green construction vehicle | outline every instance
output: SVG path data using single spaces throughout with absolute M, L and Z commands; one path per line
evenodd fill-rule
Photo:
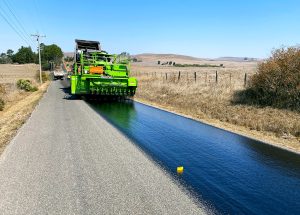
M 129 77 L 130 71 L 129 61 L 125 59 L 121 59 L 116 55 L 109 54 L 101 49 L 99 41 L 75 40 L 76 45 L 74 58 L 73 73 L 70 78 L 71 88 L 71 94 L 76 95 L 95 95 L 98 97 L 120 97 L 124 98 L 135 94 L 137 86 L 137 80 L 133 77 Z

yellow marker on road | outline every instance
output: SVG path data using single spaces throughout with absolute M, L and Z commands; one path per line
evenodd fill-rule
M 178 168 L 177 166 L 177 172 L 178 174 L 182 174 L 184 170 L 184 167 L 183 166 L 179 166 Z

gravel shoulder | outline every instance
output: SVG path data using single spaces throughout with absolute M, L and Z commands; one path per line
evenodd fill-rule
M 160 168 L 128 139 L 95 112 L 83 100 L 72 100 L 65 94 L 59 81 L 51 83 L 47 92 L 38 105 L 29 119 L 19 131 L 17 135 L 8 146 L 0 158 L 0 214 L 202 214 L 206 213 L 205 208 L 187 193 L 165 172 Z

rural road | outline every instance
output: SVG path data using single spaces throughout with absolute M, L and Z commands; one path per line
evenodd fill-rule
M 48 90 L 25 125 L 21 129 L 0 157 L 0 215 L 13 214 L 205 214 L 205 209 L 180 188 L 165 171 L 161 169 L 129 140 L 93 110 L 89 106 L 85 101 L 67 99 L 68 95 L 64 92 L 60 80 L 51 83 Z

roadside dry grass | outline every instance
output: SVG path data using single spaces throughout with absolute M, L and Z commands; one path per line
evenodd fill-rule
M 135 99 L 139 101 L 143 102 L 182 114 L 201 121 L 235 132 L 279 146 L 294 151 L 300 152 L 300 113 L 286 110 L 282 110 L 268 107 L 263 108 L 255 106 L 240 105 L 236 105 L 232 103 L 234 93 L 244 87 L 242 78 L 240 73 L 232 73 L 232 82 L 224 81 L 217 84 L 213 82 L 194 82 L 193 79 L 182 79 L 178 82 L 175 75 L 173 79 L 171 75 L 167 81 L 164 77 L 159 76 L 149 75 L 148 72 L 152 68 L 152 73 L 156 71 L 154 66 L 145 66 L 145 70 L 141 65 L 138 70 L 132 73 L 137 76 L 139 85 Z M 164 71 L 170 72 L 168 67 Z
M 23 79 L 35 80 L 36 71 L 38 70 L 38 65 L 34 64 L 17 65 L 7 64 L 1 64 L 0 67 L 0 84 L 15 84 L 18 80 L 22 78 Z
M 43 85 L 39 85 L 35 78 L 37 67 L 38 66 L 31 64 L 27 65 L 0 65 L 0 97 L 5 101 L 4 109 L 0 113 L 0 154 L 2 153 L 5 147 L 14 136 L 18 130 L 31 114 L 34 108 L 46 90 L 49 83 L 44 83 Z M 20 79 L 24 79 L 32 81 L 38 87 L 38 91 L 32 92 L 27 92 L 17 89 L 16 82 Z
M 38 91 L 32 93 L 30 92 L 24 92 L 15 97 L 16 100 L 9 102 L 3 111 L 0 112 L 0 154 L 2 153 L 5 147 L 9 142 L 15 135 L 17 131 L 26 121 L 31 114 L 35 107 L 46 90 L 49 83 L 49 81 L 40 86 Z

